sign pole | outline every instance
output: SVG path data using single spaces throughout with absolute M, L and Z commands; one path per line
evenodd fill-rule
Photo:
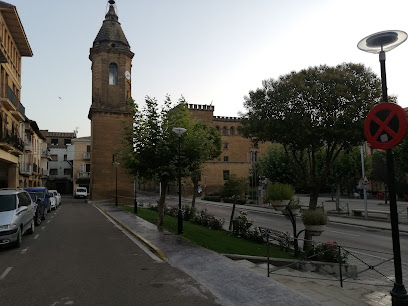
M 365 181 L 366 176 L 365 175 L 364 158 L 363 146 L 362 144 L 360 148 L 361 154 L 362 172 L 362 178 L 363 183 L 362 183 L 364 199 L 365 219 L 366 218 L 368 218 L 367 198 L 367 195 Z
M 394 165 L 392 149 L 387 149 L 386 153 L 387 169 L 387 180 L 390 202 L 390 211 L 392 235 L 394 259 L 395 279 L 394 286 L 391 291 L 392 301 L 393 305 L 398 305 L 401 300 L 407 301 L 407 292 L 403 284 L 402 271 L 401 256 L 399 232 L 398 215 L 396 199 Z M 385 58 L 385 52 L 381 50 L 379 57 L 381 69 L 382 91 L 384 104 L 388 102 L 388 98 L 386 81 Z

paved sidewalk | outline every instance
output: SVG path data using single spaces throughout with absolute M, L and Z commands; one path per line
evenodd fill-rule
M 122 225 L 134 236 L 139 239 L 162 259 L 168 259 L 168 263 L 190 275 L 213 293 L 223 305 L 321 305 L 317 302 L 313 301 L 305 296 L 282 285 L 276 281 L 268 278 L 229 259 L 222 255 L 195 245 L 176 235 L 165 231 L 159 231 L 156 226 L 132 214 L 117 208 L 113 205 L 104 203 L 92 203 L 117 222 Z

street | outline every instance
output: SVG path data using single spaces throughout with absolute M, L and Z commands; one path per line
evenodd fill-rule
M 334 222 L 329 222 L 324 232 L 318 237 L 314 237 L 314 240 L 321 242 L 336 241 L 338 244 L 357 249 L 372 254 L 379 253 L 392 254 L 392 239 L 390 230 L 367 228 L 360 226 L 341 224 Z M 238 216 L 240 211 L 243 210 L 247 212 L 248 218 L 254 221 L 254 227 L 258 226 L 270 228 L 284 232 L 292 233 L 293 231 L 291 223 L 283 214 L 272 209 L 260 209 L 256 207 L 237 205 L 235 216 Z M 202 201 L 198 198 L 196 202 L 198 210 L 207 209 L 208 213 L 220 218 L 225 218 L 225 222 L 224 229 L 228 228 L 232 208 L 232 204 L 206 201 Z M 403 265 L 408 266 L 407 257 L 408 259 L 408 233 L 400 233 L 400 237 L 401 253 Z M 154 203 L 157 195 L 144 193 L 139 196 L 139 202 Z M 350 208 L 363 208 L 363 200 L 348 199 L 341 202 L 350 204 Z M 378 200 L 369 200 L 367 206 L 377 209 L 389 210 L 389 206 L 378 206 Z M 334 209 L 335 204 L 332 202 L 325 202 L 329 199 L 322 198 L 319 203 L 323 202 L 326 210 Z M 176 205 L 179 199 L 173 196 L 167 196 L 167 205 Z M 297 231 L 301 231 L 304 227 L 299 215 L 297 218 Z M 407 209 L 408 203 L 398 203 L 399 210 Z M 301 197 L 302 206 L 309 202 L 307 197 Z M 183 199 L 183 204 L 191 204 L 187 199 Z M 300 238 L 304 238 L 301 233 Z
M 2 305 L 60 305 L 64 304 L 89 305 L 193 305 L 216 305 L 215 297 L 189 276 L 165 262 L 160 261 L 147 254 L 91 204 L 87 204 L 84 200 L 75 200 L 70 197 L 63 197 L 61 208 L 48 214 L 47 219 L 35 230 L 34 234 L 24 236 L 21 248 L 15 249 L 3 245 L 0 249 L 0 299 Z

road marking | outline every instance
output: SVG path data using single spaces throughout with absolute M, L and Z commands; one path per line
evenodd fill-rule
M 33 238 L 36 239 L 39 237 L 39 234 L 38 234 Z
M 0 276 L 0 280 L 4 279 L 10 271 L 11 271 L 12 267 L 10 267 L 6 268 L 6 269 Z
M 45 226 L 44 226 L 40 229 L 44 230 L 45 228 Z
M 26 253 L 28 249 L 26 249 L 28 248 L 24 249 L 21 251 L 21 255 L 25 254 Z
M 48 219 L 47 224 L 50 223 L 50 219 L 49 221 Z
M 347 233 L 335 231 L 325 230 L 325 232 L 329 232 L 336 233 L 344 235 L 346 235 L 360 237 L 360 235 Z

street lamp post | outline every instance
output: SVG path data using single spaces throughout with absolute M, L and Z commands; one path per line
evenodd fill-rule
M 178 233 L 180 236 L 183 232 L 183 219 L 182 215 L 181 198 L 181 137 L 187 130 L 184 128 L 176 127 L 172 129 L 173 132 L 177 134 L 179 139 L 178 142 L 178 147 L 179 145 L 178 152 L 178 177 L 179 193 L 179 197 L 178 218 Z
M 137 183 L 136 178 L 135 176 L 134 183 L 134 213 L 137 214 Z
M 117 169 L 119 164 L 120 166 L 120 163 L 119 162 L 115 162 L 113 163 L 115 167 L 115 205 L 118 206 L 118 187 L 117 174 Z
M 407 292 L 403 284 L 402 275 L 401 257 L 399 231 L 397 205 L 396 201 L 395 178 L 393 156 L 392 150 L 388 149 L 386 153 L 387 161 L 387 182 L 389 191 L 390 203 L 390 209 L 392 236 L 394 257 L 395 279 L 394 286 L 390 293 L 391 293 L 393 305 L 408 305 L 408 297 Z M 407 32 L 392 30 L 394 31 L 384 31 L 373 34 L 361 40 L 357 45 L 359 49 L 371 53 L 379 54 L 379 58 L 381 71 L 382 93 L 383 103 L 388 103 L 385 63 L 385 52 L 393 49 L 402 43 L 407 39 Z

